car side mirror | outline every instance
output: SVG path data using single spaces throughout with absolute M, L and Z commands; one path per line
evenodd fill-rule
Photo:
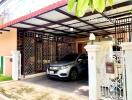
M 83 59 L 79 59 L 76 61 L 81 62 L 83 61 Z

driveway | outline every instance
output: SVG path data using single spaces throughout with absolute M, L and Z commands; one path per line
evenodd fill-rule
M 85 79 L 84 79 L 77 81 L 74 82 L 68 81 L 52 80 L 47 78 L 46 75 L 42 75 L 44 76 L 38 76 L 33 78 L 22 80 L 22 81 L 35 84 L 40 85 L 45 87 L 49 87 L 63 91 L 68 92 L 72 92 L 70 93 L 77 92 L 78 93 L 79 88 L 82 87 L 88 87 L 88 81 Z M 88 91 L 81 93 L 83 95 L 88 96 Z
M 38 85 L 29 82 L 23 81 L 12 81 L 8 82 L 2 83 L 0 85 L 0 100 L 88 100 L 88 97 L 83 95 L 78 95 L 74 93 L 64 92 L 66 91 L 61 91 L 57 89 L 54 89 L 50 87 L 40 85 L 36 84 Z

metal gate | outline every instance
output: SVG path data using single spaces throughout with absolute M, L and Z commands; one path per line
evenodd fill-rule
M 48 63 L 52 63 L 61 58 L 69 53 L 74 53 L 75 51 L 75 39 L 70 37 L 60 36 L 56 36 L 49 34 L 40 32 L 28 31 L 22 31 L 18 30 L 18 45 L 17 49 L 21 51 L 22 57 L 22 74 L 25 75 L 37 73 L 46 71 L 47 67 L 50 64 Z
M 106 60 L 105 64 L 105 68 L 103 69 L 101 78 L 100 87 L 101 94 L 100 95 L 102 100 L 127 100 L 127 96 L 126 91 L 127 91 L 126 82 L 126 70 L 124 54 L 125 52 L 121 50 L 121 47 L 119 45 L 124 42 L 132 41 L 132 17 L 128 17 L 124 18 L 116 19 L 115 34 L 114 39 L 115 37 L 115 46 L 114 44 L 113 49 L 112 56 L 113 56 L 112 60 Z M 106 59 L 108 59 L 107 56 Z
M 43 42 L 42 35 L 36 35 L 35 42 L 36 40 L 35 47 L 35 73 L 38 73 L 43 71 L 43 57 L 42 53 L 43 49 Z
M 35 63 L 35 41 L 33 37 L 34 37 L 34 34 L 28 33 L 26 34 L 24 34 L 24 38 L 23 53 L 23 58 L 24 62 L 23 60 L 24 63 L 23 63 L 25 75 L 30 74 L 36 73 L 35 72 L 35 65 L 34 67 Z
M 126 80 L 125 66 L 125 62 L 123 51 L 113 51 L 113 61 L 111 62 L 107 61 L 105 65 L 106 66 L 104 70 L 105 70 L 103 74 L 105 76 L 101 76 L 103 77 L 102 80 L 101 85 L 100 83 L 101 95 L 101 99 L 104 100 L 126 100 L 126 82 L 125 78 Z

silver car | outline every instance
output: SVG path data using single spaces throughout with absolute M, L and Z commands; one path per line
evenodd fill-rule
M 64 79 L 77 80 L 80 75 L 86 75 L 87 77 L 88 73 L 88 59 L 87 54 L 80 54 L 82 55 L 74 54 L 71 54 L 67 55 L 58 61 L 49 65 L 49 67 L 47 69 L 47 76 L 50 78 L 57 78 Z

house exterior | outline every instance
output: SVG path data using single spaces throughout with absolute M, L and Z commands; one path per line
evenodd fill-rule
M 44 72 L 49 64 L 58 60 L 64 56 L 70 53 L 79 53 L 79 54 L 88 52 L 90 60 L 89 61 L 89 66 L 94 73 L 91 72 L 91 75 L 93 75 L 92 80 L 93 78 L 95 82 L 100 84 L 94 84 L 91 79 L 91 82 L 90 86 L 95 90 L 93 95 L 90 96 L 96 97 L 97 88 L 98 90 L 102 89 L 103 93 L 102 94 L 101 90 L 99 95 L 105 96 L 109 96 L 103 92 L 109 92 L 104 90 L 104 88 L 109 88 L 108 86 L 104 86 L 110 81 L 109 78 L 114 77 L 113 79 L 117 79 L 117 75 L 119 75 L 118 70 L 113 70 L 115 69 L 112 64 L 113 58 L 113 46 L 115 46 L 115 51 L 118 51 L 118 47 L 124 42 L 130 42 L 132 35 L 131 36 L 132 30 L 132 16 L 128 11 L 131 9 L 132 5 L 131 1 L 125 1 L 121 0 L 113 5 L 113 10 L 110 6 L 106 7 L 106 11 L 104 13 L 106 16 L 101 15 L 100 13 L 88 11 L 84 17 L 80 18 L 75 17 L 73 14 L 69 14 L 66 9 L 67 0 L 61 0 L 57 2 L 32 13 L 29 14 L 8 22 L 0 26 L 0 31 L 1 29 L 2 34 L 0 34 L 0 46 L 1 44 L 0 52 L 0 56 L 4 57 L 1 61 L 1 67 L 3 63 L 3 74 L 8 75 L 12 75 L 14 72 L 14 66 L 17 67 L 14 62 L 13 57 L 15 57 L 15 51 L 19 51 L 21 56 L 20 59 L 17 59 L 20 65 L 21 73 L 25 78 L 28 75 Z M 90 45 L 89 35 L 90 33 L 94 33 L 96 37 L 95 47 Z M 102 86 L 101 83 L 103 81 L 97 81 L 99 78 L 95 76 L 99 73 L 105 73 L 105 77 L 101 76 L 100 79 L 106 78 L 104 79 L 108 80 Z M 111 21 L 114 17 L 117 20 Z M 122 91 L 120 97 L 123 98 Z M 120 74 L 124 75 L 122 70 Z M 109 61 L 109 57 L 111 57 L 111 61 Z M 102 48 L 100 50 L 98 45 Z M 96 58 L 96 56 L 100 57 L 97 59 Z M 114 11 L 118 9 L 118 12 Z M 95 19 L 98 22 L 94 22 Z M 98 86 L 96 89 L 94 86 Z M 90 99 L 93 100 L 95 99 Z

